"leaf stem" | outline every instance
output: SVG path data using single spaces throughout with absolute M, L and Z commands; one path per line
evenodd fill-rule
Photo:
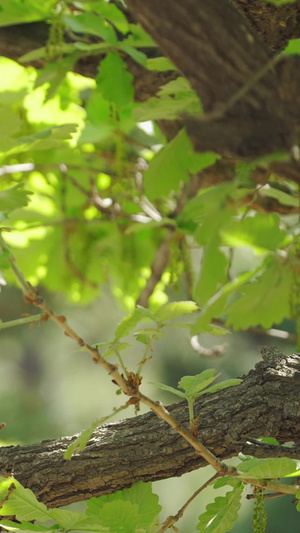
M 119 351 L 116 347 L 114 347 L 114 351 L 118 359 L 125 375 L 127 379 L 128 377 L 128 372 L 121 355 Z
M 41 320 L 45 317 L 45 316 L 44 312 L 40 314 L 32 315 L 14 320 L 5 322 L 0 322 L 0 330 L 16 326 L 19 326 L 28 323 L 30 323 Z
M 157 336 L 153 335 L 149 340 L 145 349 L 145 351 L 140 362 L 139 362 L 136 374 L 138 376 L 140 376 L 142 370 L 145 363 L 150 349 L 152 344 L 156 339 L 154 338 Z

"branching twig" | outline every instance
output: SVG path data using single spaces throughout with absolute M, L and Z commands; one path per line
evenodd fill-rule
M 136 303 L 138 305 L 143 307 L 147 307 L 149 299 L 153 292 L 157 284 L 161 279 L 161 277 L 169 261 L 170 253 L 169 246 L 169 242 L 174 232 L 170 230 L 166 238 L 163 240 L 158 249 L 151 267 L 151 275 L 148 279 L 146 285 L 140 295 Z
M 9 250 L 1 234 L 0 235 L 0 246 L 9 252 L 11 269 L 20 285 L 26 301 L 42 309 L 47 316 L 61 327 L 64 331 L 66 336 L 71 338 L 82 348 L 92 356 L 94 362 L 101 365 L 108 373 L 112 378 L 114 382 L 118 385 L 125 395 L 130 396 L 135 403 L 141 402 L 146 405 L 175 430 L 221 475 L 234 475 L 236 472 L 235 468 L 229 467 L 223 463 L 213 454 L 186 429 L 180 425 L 177 421 L 160 402 L 155 402 L 140 392 L 138 388 L 139 380 L 135 381 L 133 375 L 132 379 L 127 379 L 119 373 L 117 366 L 110 363 L 102 356 L 97 348 L 94 348 L 83 340 L 68 324 L 65 316 L 57 314 L 50 309 L 38 292 L 25 278 L 22 272 L 19 268 L 14 257 Z

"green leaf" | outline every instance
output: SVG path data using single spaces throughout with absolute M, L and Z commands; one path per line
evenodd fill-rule
M 192 376 L 186 376 L 182 377 L 180 381 L 178 382 L 178 386 L 185 391 L 185 395 L 194 398 L 198 396 L 200 392 L 213 382 L 220 374 L 216 375 L 215 369 L 207 369 L 199 374 Z
M 125 45 L 124 46 L 121 42 L 118 46 L 118 49 L 124 52 L 128 55 L 138 63 L 145 67 L 146 67 L 147 60 L 147 56 L 142 52 L 133 47 Z
M 162 390 L 164 390 L 173 394 L 175 394 L 175 395 L 185 399 L 186 398 L 186 394 L 170 386 L 166 385 L 162 383 L 153 382 L 149 382 L 152 384 L 156 386 Z
M 202 106 L 196 93 L 192 89 L 188 81 L 185 78 L 179 77 L 175 80 L 172 80 L 161 88 L 155 97 L 148 98 L 148 100 L 140 104 L 134 109 L 133 114 L 134 118 L 139 121 L 154 120 L 165 118 L 172 120 L 178 118 L 182 113 L 191 114 L 202 114 Z M 195 167 L 201 165 L 201 160 L 203 166 L 209 166 L 210 162 L 205 162 L 205 155 L 195 153 L 191 161 L 191 171 L 196 172 Z M 215 158 L 212 156 L 213 163 Z
M 20 0 L 9 0 L 5 2 L 2 0 L 1 5 L 2 10 L 1 13 L 0 26 L 9 26 L 19 24 L 21 24 L 43 20 L 49 16 L 53 7 L 55 6 L 55 0 L 45 0 L 42 2 L 31 2 L 27 0 L 24 2 L 20 2 Z
M 207 152 L 197 153 L 195 152 L 191 157 L 190 162 L 189 169 L 191 173 L 196 173 L 215 164 L 215 163 L 220 157 L 220 155 L 213 152 Z
M 189 161 L 188 155 L 189 145 L 187 140 L 187 136 L 184 130 L 181 130 L 176 137 L 157 153 L 151 161 L 148 168 L 144 174 L 144 181 L 146 194 L 150 199 L 159 198 L 167 195 L 173 190 L 177 190 L 182 182 L 188 181 L 189 177 L 188 167 Z
M 79 452 L 83 450 L 86 446 L 96 428 L 101 425 L 101 420 L 97 420 L 94 422 L 73 441 L 68 447 L 64 454 L 64 459 L 69 460 L 71 459 L 74 454 Z
M 155 58 L 149 58 L 147 59 L 147 63 L 146 65 L 148 70 L 161 71 L 172 70 L 176 70 L 176 68 L 174 65 L 168 58 L 164 57 L 157 57 Z
M 119 352 L 128 348 L 131 346 L 130 343 L 126 343 L 116 342 L 113 341 L 103 354 L 103 355 L 105 358 L 116 354 L 116 350 L 117 351 Z
M 54 533 L 58 526 L 51 526 L 47 527 L 39 524 L 32 524 L 31 522 L 23 521 L 21 522 L 23 523 L 17 523 L 13 521 L 7 520 L 0 520 L 0 526 L 4 526 L 2 527 L 6 529 L 4 530 L 15 532 L 19 531 L 23 531 L 26 533 L 28 533 L 32 531 L 36 533 L 42 533 L 47 532 Z
M 76 132 L 77 128 L 77 124 L 65 124 L 61 126 L 54 126 L 27 136 L 19 137 L 15 139 L 12 145 L 8 147 L 6 155 L 22 153 L 30 150 L 33 151 L 55 149 L 61 147 L 61 142 L 72 138 L 72 134 Z
M 208 388 L 204 391 L 205 395 L 207 393 L 211 393 L 233 386 L 239 385 L 242 381 L 242 379 L 234 378 L 230 379 L 228 379 L 214 385 Z
M 101 67 L 100 74 L 96 77 L 97 84 L 106 100 L 115 104 L 117 109 L 121 109 L 133 102 L 134 90 L 132 83 L 133 76 L 127 71 L 126 65 L 117 52 L 111 51 L 101 63 Z
M 1 509 L 2 515 L 15 515 L 19 521 L 25 520 L 27 521 L 36 520 L 42 522 L 49 520 L 50 516 L 49 512 L 44 504 L 39 502 L 38 501 L 32 491 L 23 487 L 15 480 L 10 479 L 10 483 L 14 483 L 16 487 L 12 492 L 7 501 L 3 505 Z
M 52 509 L 48 511 L 50 516 L 63 530 L 71 530 L 77 526 L 77 524 L 81 522 L 83 517 L 82 513 L 78 512 L 73 512 L 68 510 L 58 509 Z
M 203 253 L 200 276 L 198 281 L 195 287 L 193 296 L 199 305 L 204 305 L 217 290 L 221 284 L 227 282 L 227 274 L 229 263 L 229 261 L 225 254 L 219 249 L 218 238 L 212 239 L 210 243 L 206 248 Z
M 297 196 L 293 196 L 279 189 L 270 186 L 268 187 L 264 187 L 260 189 L 259 194 L 260 197 L 274 198 L 275 199 L 281 204 L 287 206 L 295 207 L 299 207 L 299 199 Z
M 210 166 L 213 159 L 209 158 L 204 161 L 195 154 L 190 140 L 186 133 L 184 127 L 176 136 L 176 137 L 159 151 L 150 162 L 149 167 L 144 174 L 145 186 L 146 194 L 150 199 L 159 198 L 168 194 L 172 191 L 176 191 L 182 182 L 186 182 L 189 178 L 189 168 L 195 169 L 204 168 L 202 165 Z
M 63 18 L 65 24 L 67 28 L 76 33 L 83 34 L 87 34 L 94 35 L 101 38 L 105 41 L 112 45 L 117 44 L 117 39 L 114 31 L 111 25 L 107 24 L 104 18 L 98 14 L 87 12 L 74 15 L 64 15 Z
M 161 510 L 161 507 L 158 502 L 158 496 L 152 493 L 151 483 L 137 483 L 131 487 L 107 496 L 103 496 L 99 498 L 93 498 L 87 502 L 87 515 L 96 517 L 102 525 L 109 527 L 110 531 L 121 531 L 124 533 L 129 533 L 141 530 L 150 533 L 154 533 L 157 529 L 158 516 Z
M 264 443 L 277 446 L 279 445 L 279 443 L 276 438 L 272 437 L 262 437 L 264 438 L 260 438 L 259 440 Z
M 255 281 L 243 287 L 242 291 L 243 295 L 229 306 L 227 310 L 226 326 L 232 326 L 234 330 L 243 329 L 247 329 L 254 326 L 260 325 L 267 329 L 271 328 L 273 324 L 278 324 L 285 318 L 291 315 L 290 295 L 294 282 L 294 276 L 293 271 L 288 264 L 283 263 L 280 259 L 275 258 L 265 269 L 262 275 Z
M 263 1 L 271 3 L 277 6 L 279 6 L 287 4 L 295 3 L 297 1 L 295 0 L 265 0 Z
M 250 479 L 276 479 L 291 476 L 292 474 L 299 475 L 300 461 L 290 459 L 290 458 L 283 457 L 281 458 L 259 459 L 250 459 L 238 464 L 236 468 L 245 474 L 240 477 L 246 477 Z
M 129 24 L 129 36 L 121 42 L 127 46 L 131 46 L 137 48 L 147 48 L 152 47 L 157 48 L 157 44 L 153 41 L 148 33 L 144 30 L 140 24 Z
M 15 209 L 26 206 L 29 201 L 29 197 L 32 193 L 30 191 L 24 190 L 21 184 L 17 184 L 5 190 L 0 192 L 0 211 L 7 213 L 12 211 Z
M 252 216 L 245 217 L 241 220 L 233 220 L 229 223 L 228 223 L 222 233 L 224 243 L 230 246 L 250 246 L 258 252 L 264 252 L 267 250 L 275 250 L 281 246 L 286 236 L 287 232 L 280 229 L 281 221 L 279 217 L 276 213 L 269 214 L 267 215 L 259 212 Z
M 103 17 L 113 23 L 113 24 L 120 32 L 125 34 L 129 32 L 129 26 L 127 18 L 124 14 L 116 5 L 112 3 L 108 3 L 104 1 L 96 3 L 96 5 L 99 4 L 98 9 L 98 13 Z M 95 10 L 95 3 L 93 2 L 90 9 Z M 85 6 L 86 8 L 86 3 Z
M 203 533 L 224 533 L 231 530 L 238 517 L 238 512 L 241 505 L 241 498 L 244 486 L 242 483 L 236 485 L 232 491 L 226 493 L 225 497 L 217 497 L 214 502 L 207 505 L 205 513 L 199 516 L 199 522 L 196 529 Z
M 287 45 L 283 51 L 282 50 L 282 54 L 297 55 L 299 55 L 300 53 L 300 38 L 295 38 L 297 39 L 290 39 Z
M 114 342 L 118 341 L 122 337 L 129 335 L 141 320 L 147 318 L 155 321 L 157 320 L 156 316 L 152 314 L 149 310 L 142 307 L 137 307 L 132 313 L 124 318 L 118 325 L 115 332 Z
M 71 70 L 78 59 L 80 53 L 76 52 L 75 53 L 67 55 L 63 57 L 57 62 L 52 62 L 46 65 L 44 69 L 40 71 L 34 87 L 35 88 L 41 86 L 45 83 L 49 84 L 46 95 L 45 101 L 51 99 L 55 94 L 58 88 L 62 83 L 66 77 L 67 73 Z
M 231 334 L 231 331 L 225 328 L 218 325 L 211 323 L 213 324 L 208 324 L 206 328 L 207 333 L 210 333 L 211 335 L 218 336 L 222 336 L 226 335 Z
M 235 477 L 229 476 L 223 476 L 225 477 L 218 478 L 214 484 L 214 488 L 217 489 L 217 488 L 221 488 L 227 485 L 234 487 L 238 486 L 240 482 Z
M 259 266 L 258 268 L 254 270 L 240 275 L 235 279 L 231 281 L 222 287 L 207 303 L 204 307 L 198 319 L 192 327 L 191 332 L 192 335 L 205 332 L 209 330 L 211 318 L 219 317 L 224 312 L 227 301 L 230 295 L 240 287 L 260 272 L 263 266 Z
M 196 303 L 192 301 L 181 301 L 179 302 L 174 302 L 166 304 L 158 309 L 154 314 L 158 322 L 162 323 L 168 320 L 171 320 L 180 316 L 193 313 L 198 311 L 198 307 Z

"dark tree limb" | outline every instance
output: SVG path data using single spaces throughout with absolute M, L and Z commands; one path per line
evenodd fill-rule
M 162 3 L 158 0 L 127 0 L 127 5 L 164 52 L 190 82 L 202 101 L 205 112 L 210 115 L 186 120 L 187 129 L 197 151 L 213 150 L 220 153 L 241 157 L 256 157 L 280 149 L 289 149 L 294 144 L 300 118 L 300 76 L 299 71 L 300 59 L 294 56 L 282 59 L 276 63 L 270 49 L 236 9 L 226 0 L 187 0 L 183 3 L 179 0 L 166 0 Z
M 205 465 L 204 461 L 185 440 L 152 413 L 108 425 L 98 429 L 84 451 L 76 455 L 69 461 L 63 460 L 63 453 L 74 437 L 67 437 L 26 446 L 11 446 L 1 448 L 0 461 L 0 471 L 3 475 L 13 467 L 17 479 L 36 493 L 41 501 L 51 507 L 63 505 L 103 494 L 107 494 L 129 486 L 138 481 L 153 481 L 181 475 Z M 199 440 L 221 459 L 227 459 L 238 454 L 245 446 L 247 439 L 268 436 L 276 437 L 281 444 L 289 441 L 300 442 L 300 354 L 294 354 L 260 362 L 244 378 L 240 385 L 202 396 L 196 402 L 195 413 L 198 417 Z M 185 402 L 168 407 L 170 411 L 182 425 L 188 426 L 188 410 Z M 273 450 L 251 444 L 251 453 L 265 457 L 272 456 Z M 287 448 L 285 455 L 300 458 L 300 451 Z

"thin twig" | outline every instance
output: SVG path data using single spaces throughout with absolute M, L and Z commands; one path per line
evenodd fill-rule
M 146 285 L 142 291 L 136 303 L 138 305 L 143 307 L 147 307 L 149 299 L 153 292 L 156 286 L 161 279 L 163 273 L 168 264 L 170 255 L 169 242 L 174 232 L 174 231 L 169 230 L 167 237 L 162 241 L 158 249 L 151 267 L 151 275 L 148 279 Z
M 174 516 L 169 516 L 162 525 L 162 526 L 158 533 L 163 533 L 175 523 L 182 517 L 185 511 L 190 504 L 197 496 L 200 493 L 208 486 L 212 483 L 218 478 L 221 476 L 217 473 L 213 476 L 207 481 L 198 489 L 194 492 L 194 493 L 185 503 Z

